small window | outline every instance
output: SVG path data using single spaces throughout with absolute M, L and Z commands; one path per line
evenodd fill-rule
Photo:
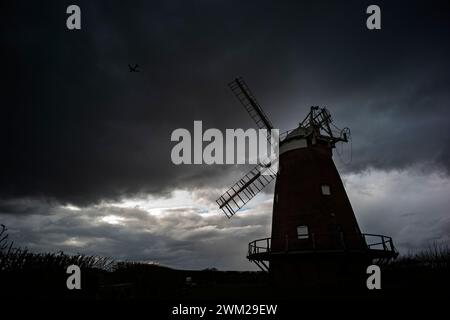
M 275 196 L 275 203 L 278 203 L 278 192 Z
M 308 226 L 299 226 L 298 225 L 297 230 L 298 239 L 305 239 L 309 238 Z
M 331 190 L 329 185 L 322 185 L 321 188 L 322 194 L 325 195 L 331 195 Z

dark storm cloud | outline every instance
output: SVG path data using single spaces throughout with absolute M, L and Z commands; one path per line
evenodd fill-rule
M 328 105 L 339 125 L 352 127 L 354 140 L 353 164 L 344 169 L 350 172 L 375 167 L 385 169 L 402 168 L 419 163 L 428 163 L 431 169 L 449 169 L 449 87 L 449 7 L 448 2 L 382 3 L 382 31 L 370 32 L 365 28 L 365 12 L 368 2 L 287 2 L 282 4 L 269 2 L 190 2 L 184 1 L 165 3 L 137 2 L 127 5 L 121 2 L 94 3 L 79 1 L 82 12 L 82 31 L 69 31 L 65 28 L 66 2 L 27 3 L 16 1 L 5 5 L 1 40 L 6 82 L 2 99 L 1 137 L 2 147 L 0 198 L 49 198 L 60 202 L 81 205 L 143 193 L 166 195 L 176 188 L 225 187 L 238 177 L 235 167 L 175 166 L 170 162 L 171 131 L 180 127 L 191 129 L 194 120 L 203 120 L 205 127 L 229 128 L 253 126 L 252 122 L 229 92 L 225 84 L 237 75 L 244 75 L 273 122 L 283 130 L 292 128 L 303 118 L 310 105 Z M 129 73 L 127 64 L 141 65 L 141 73 Z
M 218 215 L 203 215 L 194 209 L 184 208 L 164 210 L 164 214 L 156 216 L 140 209 L 122 208 L 111 206 L 95 207 L 74 211 L 63 208 L 52 208 L 52 215 L 33 215 L 26 219 L 21 219 L 16 215 L 3 215 L 4 222 L 8 225 L 14 225 L 10 229 L 11 238 L 21 245 L 36 251 L 61 250 L 71 253 L 80 253 L 112 257 L 116 259 L 128 259 L 138 261 L 151 261 L 174 267 L 191 268 L 205 268 L 214 266 L 223 269 L 249 269 L 253 267 L 244 259 L 247 248 L 245 244 L 253 239 L 266 236 L 268 232 L 267 228 L 270 206 L 261 205 L 258 213 L 250 213 L 231 222 Z M 112 216 L 118 218 L 117 223 L 104 219 Z

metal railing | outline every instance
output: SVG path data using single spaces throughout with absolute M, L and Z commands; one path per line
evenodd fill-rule
M 372 234 L 363 234 L 365 241 L 367 245 L 368 249 L 376 250 L 391 251 L 396 253 L 397 252 L 396 248 L 395 248 L 391 237 L 382 235 Z M 374 241 L 369 241 L 371 239 Z
M 289 130 L 284 132 L 279 135 L 279 141 L 282 142 L 289 134 L 295 130 L 297 129 L 291 129 Z
M 335 234 L 316 234 L 312 233 L 308 235 L 308 238 L 285 238 L 281 247 L 278 240 L 278 248 L 273 252 L 304 251 L 339 250 L 349 250 L 353 249 L 366 250 L 376 250 L 386 252 L 386 253 L 397 254 L 397 250 L 395 248 L 391 237 L 373 234 L 365 234 L 346 236 L 342 232 Z M 270 237 L 255 240 L 249 243 L 248 248 L 248 257 L 261 254 L 267 254 L 272 252 L 272 240 Z M 357 245 L 355 248 L 355 242 Z
M 264 238 L 255 240 L 249 243 L 248 254 L 248 256 L 256 254 L 265 253 L 267 253 L 271 251 L 271 239 L 270 237 L 268 238 Z

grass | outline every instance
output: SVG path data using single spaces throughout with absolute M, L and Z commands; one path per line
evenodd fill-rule
M 396 268 L 423 268 L 441 270 L 448 270 L 450 266 L 450 248 L 447 246 L 438 243 L 434 243 L 426 249 L 415 254 L 411 253 L 400 257 L 392 262 L 390 266 Z

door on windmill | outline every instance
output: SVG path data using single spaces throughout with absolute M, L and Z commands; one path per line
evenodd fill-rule
M 329 237 L 328 241 L 331 248 L 335 249 L 336 248 L 344 248 L 345 246 L 343 235 L 343 233 L 341 225 L 335 224 L 334 223 L 329 225 Z

